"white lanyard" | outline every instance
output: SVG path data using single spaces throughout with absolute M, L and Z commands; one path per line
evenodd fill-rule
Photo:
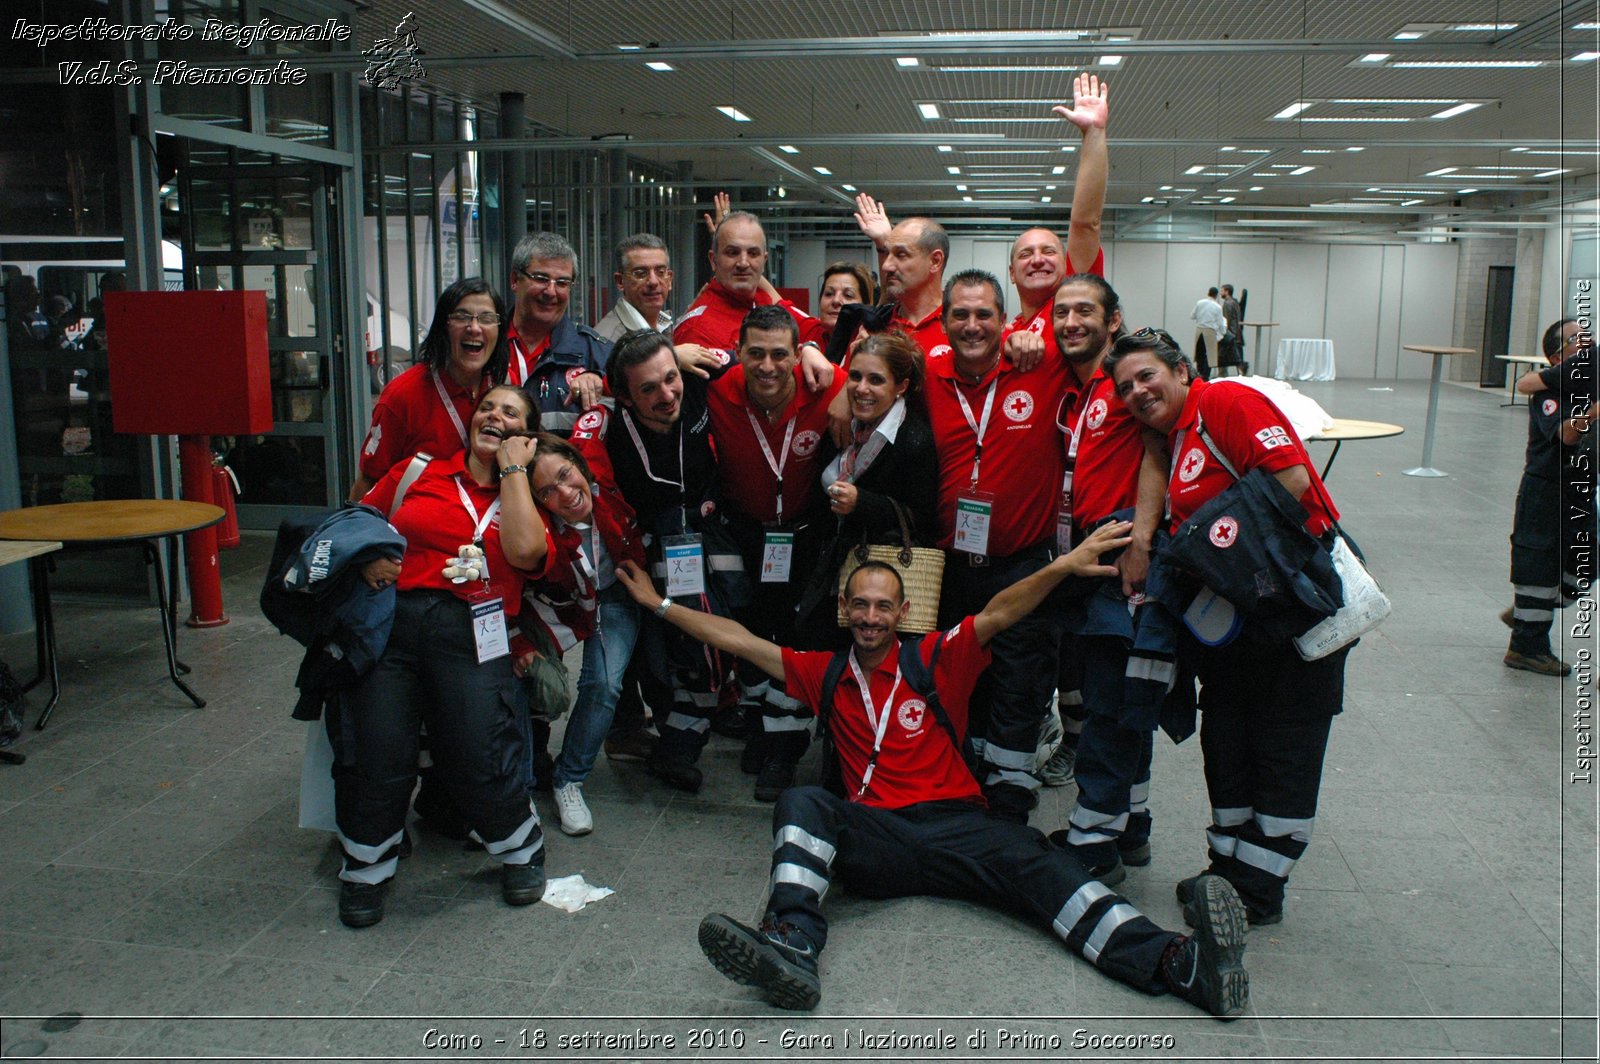
M 1093 396 L 1095 385 L 1098 378 L 1093 378 L 1089 383 L 1083 393 L 1083 404 L 1078 417 L 1077 423 L 1071 435 L 1067 455 L 1069 468 L 1075 463 L 1082 432 Z
M 651 469 L 650 462 L 642 439 L 628 411 L 622 410 L 622 419 L 640 459 L 646 477 L 655 482 L 678 488 L 680 493 L 680 503 L 685 489 L 685 481 L 675 481 L 656 476 Z M 678 437 L 679 476 L 686 479 L 683 463 L 683 432 L 681 416 L 675 426 Z
M 459 476 L 454 477 L 459 497 L 465 509 L 474 523 L 473 544 L 482 547 L 484 533 L 500 509 L 501 502 L 498 496 L 481 518 Z M 483 558 L 483 567 L 484 581 L 488 582 L 489 574 L 487 559 L 487 551 Z
M 967 422 L 975 433 L 975 453 L 973 466 L 971 472 L 971 488 L 975 488 L 979 480 L 979 469 L 984 439 L 992 410 L 992 405 L 998 384 L 998 374 L 989 387 L 984 403 L 981 420 L 975 420 L 970 406 L 962 390 L 958 380 L 953 380 L 958 401 Z
M 435 388 L 449 417 L 457 431 L 462 443 L 463 449 L 468 449 L 468 439 L 467 428 L 463 423 L 454 405 L 453 401 L 448 394 L 437 368 L 431 368 L 430 371 Z
M 867 677 L 863 673 L 858 663 L 853 647 L 848 661 L 858 684 L 869 725 L 874 731 L 873 747 L 856 798 L 861 798 L 865 793 L 871 780 L 880 751 L 889 718 L 893 713 L 897 691 L 901 681 L 901 673 L 897 659 L 895 678 L 881 716 L 877 712 L 870 691 Z
M 767 462 L 777 481 L 776 521 L 781 524 L 783 516 L 783 473 L 789 454 L 797 418 L 791 418 L 787 427 L 780 457 L 775 459 L 763 429 L 752 412 L 746 406 L 746 413 L 753 431 Z
M 528 383 L 529 369 L 523 343 L 520 337 L 512 337 L 511 342 L 512 351 L 517 360 L 519 382 L 523 385 Z

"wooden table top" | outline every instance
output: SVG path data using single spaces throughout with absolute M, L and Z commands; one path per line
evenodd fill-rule
M 1257 322 L 1245 321 L 1240 323 L 1245 326 L 1256 327 L 1275 327 L 1281 324 L 1277 322 Z
M 1403 345 L 1405 350 L 1433 355 L 1451 355 L 1474 354 L 1478 353 L 1476 349 L 1459 347 L 1426 345 Z
M 0 540 L 42 540 L 75 543 L 128 541 L 168 536 L 204 528 L 219 522 L 225 517 L 222 508 L 210 504 L 173 500 L 128 499 L 82 502 L 23 508 L 0 513 Z
M 0 542 L 0 566 L 7 565 L 62 549 L 63 544 L 57 540 L 53 542 L 30 540 L 13 540 Z
M 1496 355 L 1495 358 L 1511 363 L 1542 366 L 1549 365 L 1549 359 L 1542 355 Z
M 1398 424 L 1352 419 L 1334 418 L 1331 427 L 1311 437 L 1310 440 L 1337 441 L 1384 438 L 1403 434 L 1405 428 Z

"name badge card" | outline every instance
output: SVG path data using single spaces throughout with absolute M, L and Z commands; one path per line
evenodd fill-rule
M 664 537 L 662 542 L 667 573 L 667 592 L 668 597 L 693 596 L 703 594 L 705 590 L 704 550 L 701 536 L 694 534 Z
M 1073 548 L 1072 522 L 1072 491 L 1073 471 L 1069 469 L 1065 472 L 1061 504 L 1058 513 L 1056 533 L 1056 543 L 1058 554 L 1065 554 Z
M 988 555 L 988 543 L 994 497 L 987 493 L 973 492 L 957 498 L 953 543 L 954 549 L 977 555 Z
M 480 664 L 509 655 L 510 651 L 503 602 L 500 597 L 497 596 L 470 603 L 473 632 L 478 660 Z
M 764 583 L 785 583 L 789 581 L 793 550 L 794 533 L 766 532 L 764 541 L 760 581 Z

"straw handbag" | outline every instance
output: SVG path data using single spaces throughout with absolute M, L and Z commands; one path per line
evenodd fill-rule
M 898 501 L 891 499 L 899 522 L 901 545 L 861 543 L 848 551 L 838 573 L 838 590 L 842 594 L 849 576 L 860 565 L 868 561 L 882 562 L 893 567 L 900 575 L 910 607 L 907 617 L 898 627 L 902 633 L 925 634 L 936 629 L 945 556 L 941 549 L 914 547 L 906 511 Z M 837 623 L 841 628 L 849 624 L 842 606 L 837 613 Z

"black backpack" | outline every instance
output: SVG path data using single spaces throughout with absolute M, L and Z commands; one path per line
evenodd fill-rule
M 934 685 L 933 676 L 944 641 L 941 637 L 936 643 L 929 663 L 924 666 L 920 653 L 920 640 L 901 641 L 898 660 L 901 675 L 910 688 L 924 698 L 931 712 L 956 749 L 965 759 L 963 743 L 941 702 Z M 824 673 L 818 712 L 818 739 L 821 746 L 821 775 L 818 784 L 837 796 L 849 798 L 843 783 L 841 769 L 828 727 L 829 717 L 833 710 L 836 689 L 846 667 L 850 652 L 848 648 L 834 653 Z

